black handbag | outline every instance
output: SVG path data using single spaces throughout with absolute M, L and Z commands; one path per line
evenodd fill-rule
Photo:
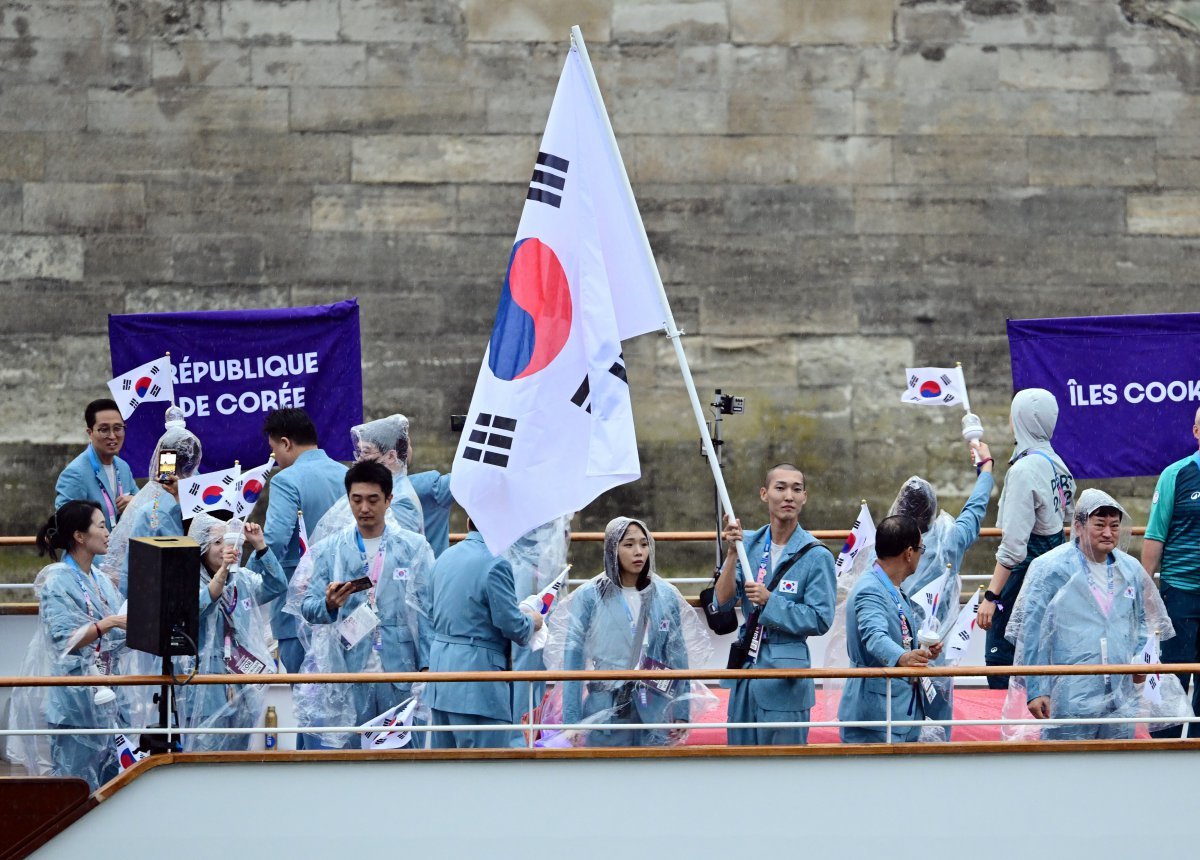
M 738 629 L 739 624 L 735 607 L 723 610 L 714 608 L 715 584 L 720 575 L 719 567 L 714 574 L 713 584 L 700 592 L 699 601 L 709 627 L 715 634 L 724 635 L 734 632 Z
M 763 607 L 757 607 L 747 620 L 744 635 L 731 645 L 726 669 L 742 669 L 746 660 L 749 656 L 751 644 L 755 637 Z M 768 587 L 768 591 L 774 591 L 785 573 L 810 550 L 823 544 L 815 541 L 802 548 L 776 570 Z

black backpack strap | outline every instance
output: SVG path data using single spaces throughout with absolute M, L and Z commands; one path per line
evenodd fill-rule
M 797 553 L 782 564 L 774 573 L 767 590 L 773 592 L 783 577 L 803 556 L 816 547 L 823 546 L 819 541 L 813 541 L 805 546 Z M 745 629 L 748 637 L 747 641 L 753 641 L 754 634 L 758 626 L 758 619 L 764 607 L 757 607 L 748 620 Z

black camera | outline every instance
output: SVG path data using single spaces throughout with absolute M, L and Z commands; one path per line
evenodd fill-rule
M 722 394 L 721 390 L 717 389 L 713 400 L 711 406 L 716 409 L 722 414 L 730 415 L 737 414 L 743 414 L 745 410 L 745 398 L 741 396 Z

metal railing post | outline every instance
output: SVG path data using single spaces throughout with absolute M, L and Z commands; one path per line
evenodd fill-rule
M 534 697 L 534 682 L 527 682 L 528 696 L 528 709 L 527 713 L 529 718 L 528 747 L 532 750 L 535 746 L 534 731 L 532 726 L 540 722 L 540 717 L 535 720 L 533 703 Z
M 892 696 L 891 679 L 885 676 L 886 690 L 886 723 L 887 732 L 886 736 L 888 745 L 893 743 L 892 728 Z

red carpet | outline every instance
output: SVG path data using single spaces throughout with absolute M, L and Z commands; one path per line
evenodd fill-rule
M 1006 691 L 981 688 L 956 689 L 954 697 L 954 719 L 999 719 Z M 987 726 L 960 726 L 953 729 L 953 741 L 1001 741 L 1000 726 Z M 695 729 L 690 733 L 687 743 L 697 745 L 724 745 L 726 741 L 726 729 Z M 727 689 L 714 689 L 720 704 L 703 717 L 702 722 L 717 723 L 726 722 L 728 693 Z M 815 728 L 810 730 L 809 742 L 815 744 L 840 742 L 837 728 Z M 817 690 L 817 704 L 812 713 L 813 721 L 836 720 L 836 705 L 827 712 L 824 701 L 825 692 Z M 1144 726 L 1138 725 L 1137 737 L 1148 737 Z

